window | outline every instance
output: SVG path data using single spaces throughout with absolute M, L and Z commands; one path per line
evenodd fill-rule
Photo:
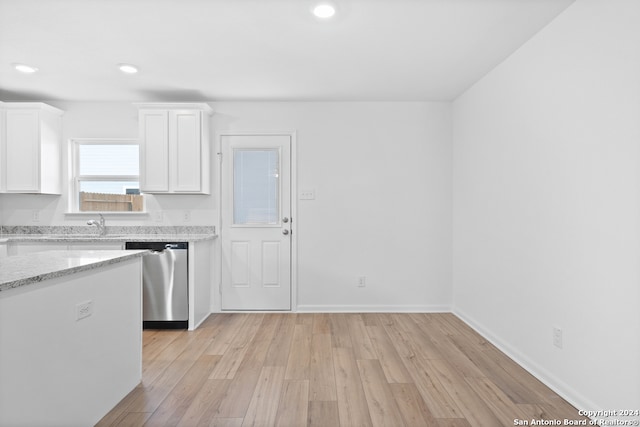
M 78 212 L 138 212 L 143 211 L 143 197 L 140 193 L 139 186 L 139 145 L 137 140 L 103 139 L 79 139 L 72 141 L 73 164 L 72 195 L 72 210 Z

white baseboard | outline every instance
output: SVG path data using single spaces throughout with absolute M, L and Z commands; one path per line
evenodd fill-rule
M 296 312 L 319 313 L 369 313 L 373 312 L 392 313 L 451 313 L 451 306 L 447 305 L 298 305 Z
M 525 355 L 511 346 L 511 345 L 499 337 L 490 332 L 490 330 L 458 309 L 451 311 L 474 330 L 481 335 L 518 364 L 568 402 L 579 410 L 593 410 L 600 407 L 585 397 L 573 388 L 556 377 L 549 372 L 543 367 L 533 361 Z

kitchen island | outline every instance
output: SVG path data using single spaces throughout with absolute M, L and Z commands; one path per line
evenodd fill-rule
M 99 234 L 95 227 L 78 226 L 0 226 L 0 258 L 8 256 L 25 255 L 41 251 L 90 249 L 111 250 L 124 249 L 126 242 L 189 242 L 188 257 L 188 330 L 195 330 L 208 316 L 212 310 L 211 284 L 214 280 L 213 260 L 215 256 L 214 241 L 217 237 L 214 226 L 105 226 L 105 234 Z
M 147 251 L 104 251 L 52 251 L 0 258 L 0 426 L 92 426 L 141 381 L 142 322 L 141 309 L 142 257 Z

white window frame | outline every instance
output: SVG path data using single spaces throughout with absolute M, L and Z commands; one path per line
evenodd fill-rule
M 97 211 L 80 211 L 79 201 L 80 181 L 138 181 L 140 184 L 140 175 L 80 175 L 79 154 L 79 147 L 82 145 L 136 145 L 140 148 L 140 141 L 136 139 L 106 138 L 75 138 L 70 140 L 70 159 L 71 167 L 69 207 L 71 213 L 90 214 Z M 146 212 L 146 203 L 143 202 L 143 210 L 135 212 L 128 212 L 125 214 L 138 214 Z M 105 213 L 122 214 L 124 212 L 111 211 L 105 211 Z

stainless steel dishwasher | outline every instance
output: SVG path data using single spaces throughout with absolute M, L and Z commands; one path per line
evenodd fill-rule
M 126 242 L 126 249 L 149 249 L 151 253 L 143 257 L 143 329 L 186 329 L 188 325 L 188 243 L 184 242 Z

